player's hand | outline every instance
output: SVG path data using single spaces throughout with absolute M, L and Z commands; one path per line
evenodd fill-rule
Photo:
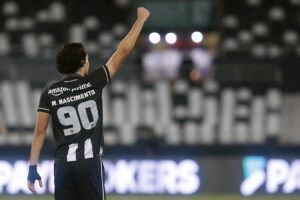
M 37 180 L 39 181 L 39 186 L 42 187 L 43 187 L 43 184 L 40 176 L 37 171 L 37 166 L 35 165 L 33 166 L 29 166 L 29 170 L 27 184 L 28 188 L 32 193 L 36 194 L 35 185 L 34 186 L 35 180 Z
M 138 7 L 137 10 L 138 19 L 140 19 L 145 22 L 148 18 L 150 14 L 150 13 L 146 8 L 142 7 Z

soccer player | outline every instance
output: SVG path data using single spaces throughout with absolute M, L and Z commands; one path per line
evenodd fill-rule
M 104 145 L 102 127 L 102 90 L 112 77 L 133 48 L 145 22 L 149 16 L 149 11 L 142 7 L 137 8 L 137 19 L 130 31 L 121 42 L 117 50 L 106 64 L 89 73 L 89 65 L 88 56 L 82 44 L 80 43 L 70 43 L 66 44 L 57 52 L 56 59 L 57 70 L 61 73 L 67 75 L 65 78 L 45 88 L 41 96 L 38 111 L 37 121 L 30 156 L 30 163 L 28 177 L 28 188 L 34 193 L 36 193 L 34 182 L 38 179 L 40 187 L 43 186 L 41 178 L 37 171 L 37 164 L 40 152 L 43 145 L 50 114 L 52 118 L 53 133 L 56 145 L 55 154 L 54 174 L 55 180 L 55 200 L 62 200 L 84 199 L 89 200 L 105 200 L 105 195 L 103 175 L 103 168 L 101 158 Z

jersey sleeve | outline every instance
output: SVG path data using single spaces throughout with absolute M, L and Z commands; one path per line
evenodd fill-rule
M 47 90 L 48 87 L 46 87 L 42 93 L 40 99 L 39 105 L 37 111 L 40 112 L 45 112 L 50 114 L 50 106 L 49 102 L 50 100 L 48 96 L 49 96 L 47 92 L 48 92 L 48 88 Z
M 106 84 L 110 82 L 110 76 L 109 71 L 106 65 L 103 66 L 98 68 L 90 73 L 87 78 L 88 78 L 88 80 L 98 88 L 103 89 L 106 85 Z

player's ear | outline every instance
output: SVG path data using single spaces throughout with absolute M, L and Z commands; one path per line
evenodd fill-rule
M 88 61 L 88 55 L 85 56 L 87 57 L 83 60 L 81 60 L 81 61 L 83 67 L 85 63 L 86 64 Z

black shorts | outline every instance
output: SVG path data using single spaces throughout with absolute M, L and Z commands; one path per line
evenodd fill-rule
M 55 200 L 106 200 L 104 185 L 104 169 L 101 157 L 97 157 L 95 158 L 73 162 L 55 162 L 54 167 L 55 196 Z

